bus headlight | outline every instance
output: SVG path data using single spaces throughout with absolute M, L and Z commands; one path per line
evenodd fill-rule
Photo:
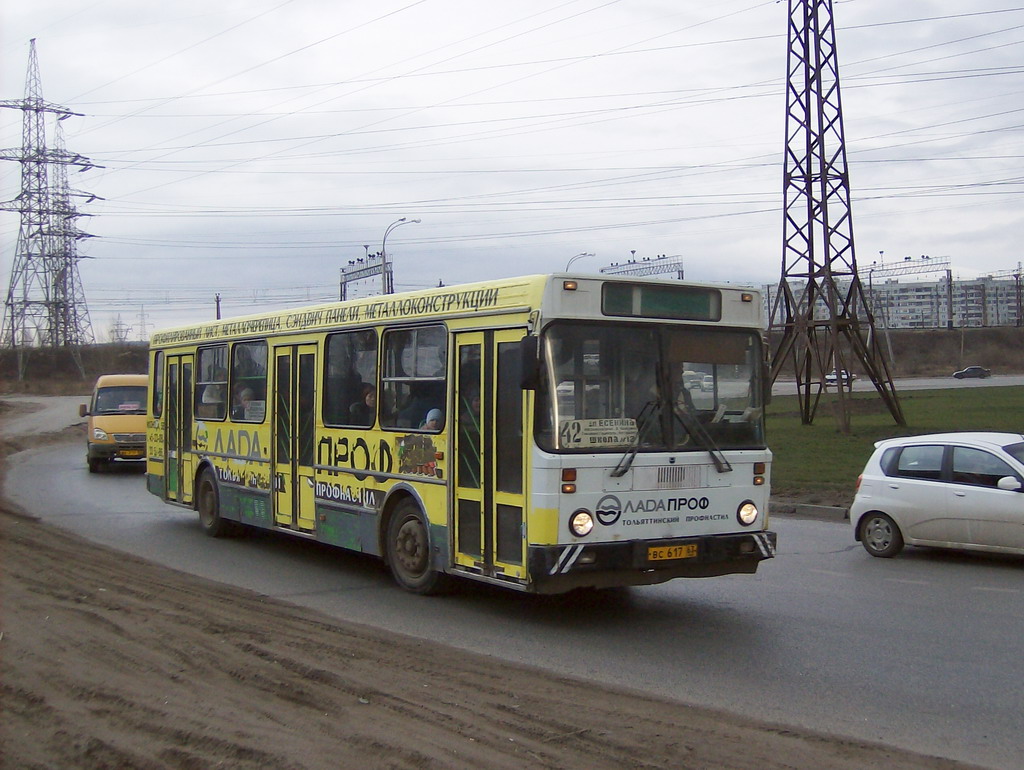
M 737 510 L 737 519 L 741 525 L 748 526 L 752 524 L 756 521 L 758 514 L 758 510 L 756 506 L 753 502 L 748 500 L 742 503 Z
M 594 519 L 589 511 L 581 509 L 575 512 L 572 516 L 569 523 L 570 529 L 573 534 L 578 537 L 584 537 L 592 531 L 594 526 Z
M 93 432 L 93 439 L 100 441 L 107 441 L 109 437 L 107 433 L 101 429 L 94 427 Z

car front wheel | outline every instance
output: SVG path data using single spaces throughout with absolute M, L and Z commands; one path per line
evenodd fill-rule
M 873 512 L 864 516 L 860 525 L 860 539 L 866 551 L 873 556 L 883 558 L 889 558 L 894 556 L 902 550 L 904 543 L 902 535 L 896 523 L 886 514 L 878 512 Z

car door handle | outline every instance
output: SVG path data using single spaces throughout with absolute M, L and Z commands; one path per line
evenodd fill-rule
M 966 497 L 966 492 L 956 491 L 953 493 L 958 497 Z

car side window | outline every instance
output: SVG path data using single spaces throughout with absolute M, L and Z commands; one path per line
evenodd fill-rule
M 895 465 L 890 468 L 890 475 L 919 479 L 940 480 L 942 475 L 942 464 L 944 447 L 940 445 L 926 445 L 922 446 L 909 446 L 903 448 Z
M 897 475 L 896 464 L 900 454 L 900 448 L 896 447 L 891 447 L 884 451 L 880 459 L 880 466 L 884 474 L 890 476 Z
M 1010 466 L 999 458 L 986 451 L 967 447 L 955 446 L 953 450 L 952 470 L 953 482 L 991 487 L 996 487 L 998 480 L 1006 476 L 1018 477 Z

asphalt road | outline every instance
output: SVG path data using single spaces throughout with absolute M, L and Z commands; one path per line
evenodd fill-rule
M 1015 386 L 1024 385 L 1024 375 L 995 375 L 984 379 L 956 379 L 951 376 L 939 377 L 900 378 L 893 381 L 897 393 L 902 391 L 984 387 Z M 795 381 L 778 380 L 772 387 L 773 395 L 795 395 L 797 391 Z M 874 387 L 870 380 L 859 378 L 853 381 L 852 391 L 856 393 L 873 391 Z M 836 387 L 828 387 L 827 392 L 834 393 Z
M 575 676 L 625 686 L 669 698 L 997 768 L 1018 768 L 1024 741 L 1020 727 L 1024 704 L 1024 558 L 976 556 L 911 549 L 895 560 L 875 560 L 854 543 L 848 526 L 837 522 L 775 518 L 772 526 L 779 532 L 780 554 L 756 575 L 684 581 L 590 597 L 531 597 L 469 583 L 451 596 L 422 598 L 399 591 L 376 560 L 261 532 L 230 541 L 202 536 L 194 513 L 164 504 L 147 493 L 139 473 L 87 474 L 83 448 L 61 445 L 17 454 L 7 476 L 7 496 L 45 520 L 102 543 L 184 571 L 287 600 L 337 617 Z M 586 704 L 580 704 L 580 723 L 586 723 Z

